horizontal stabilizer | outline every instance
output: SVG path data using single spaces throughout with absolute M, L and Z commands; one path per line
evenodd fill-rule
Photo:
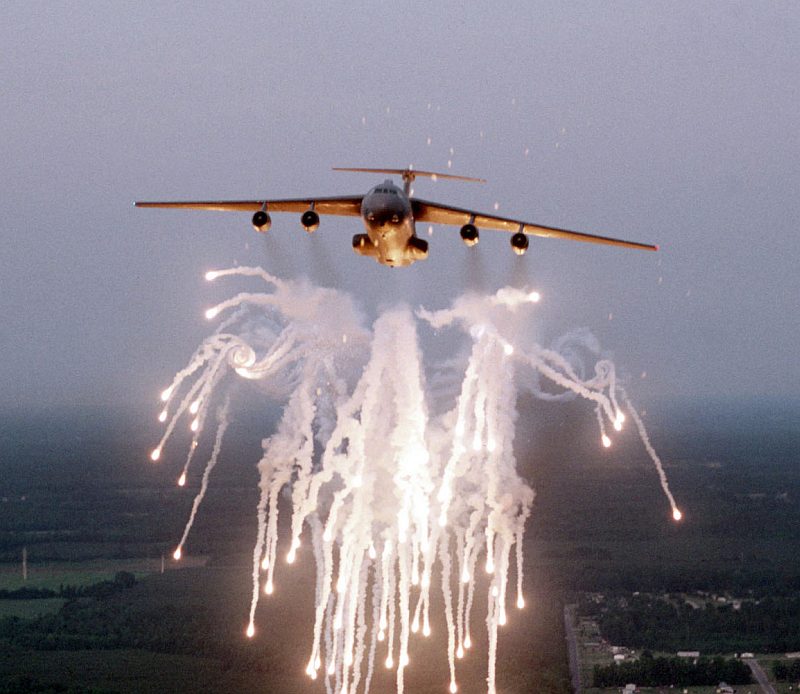
M 475 178 L 449 174 L 418 170 L 410 168 L 402 169 L 374 168 L 359 168 L 333 167 L 333 171 L 391 174 L 401 175 L 404 180 L 414 180 L 415 177 L 420 176 L 428 177 L 434 180 L 441 179 L 456 180 L 460 181 L 486 183 L 486 179 Z

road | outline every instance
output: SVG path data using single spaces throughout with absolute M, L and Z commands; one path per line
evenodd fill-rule
M 565 605 L 564 610 L 564 621 L 568 651 L 572 686 L 574 694 L 581 694 L 581 687 L 580 666 L 577 641 L 574 627 L 575 623 L 575 611 L 576 605 Z
M 744 658 L 744 662 L 749 666 L 754 677 L 760 686 L 763 694 L 778 694 L 774 688 L 770 683 L 766 674 L 756 659 L 752 658 Z

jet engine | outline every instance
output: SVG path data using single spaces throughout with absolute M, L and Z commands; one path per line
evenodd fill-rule
M 409 257 L 418 260 L 427 258 L 428 254 L 428 243 L 427 241 L 416 236 L 412 236 L 407 243 L 407 253 Z
M 460 233 L 461 238 L 466 245 L 471 247 L 477 244 L 479 240 L 479 232 L 476 226 L 470 222 L 461 226 Z
M 367 234 L 355 234 L 352 239 L 352 246 L 354 252 L 360 255 L 370 257 L 376 257 L 378 254 L 378 250 L 369 238 Z
M 260 233 L 266 233 L 271 228 L 271 219 L 269 214 L 265 210 L 260 210 L 255 212 L 252 218 L 252 224 L 255 230 Z
M 301 219 L 301 224 L 308 233 L 312 233 L 319 228 L 320 220 L 319 216 L 313 209 L 309 209 L 302 214 Z
M 522 232 L 517 232 L 512 236 L 510 241 L 512 248 L 517 255 L 524 255 L 528 248 L 529 244 L 527 236 Z

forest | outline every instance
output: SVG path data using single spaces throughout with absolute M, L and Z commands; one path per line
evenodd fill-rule
M 692 659 L 673 657 L 654 657 L 649 651 L 645 651 L 639 659 L 605 666 L 596 665 L 593 672 L 593 687 L 620 687 L 634 681 L 639 686 L 653 687 L 664 686 L 686 687 L 693 686 L 712 686 L 722 682 L 730 684 L 745 684 L 751 682 L 751 675 L 749 667 L 739 659 L 725 659 L 721 657 Z
M 660 651 L 697 650 L 703 653 L 721 654 L 739 652 L 773 653 L 800 650 L 800 597 L 767 597 L 755 600 L 748 599 L 737 602 L 738 610 L 731 604 L 718 605 L 708 601 L 705 607 L 693 607 L 679 596 L 668 600 L 660 596 L 640 595 L 612 601 L 597 617 L 601 632 L 611 643 Z

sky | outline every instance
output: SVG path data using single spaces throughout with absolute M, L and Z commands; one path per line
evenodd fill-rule
M 267 3 L 9 2 L 0 25 L 0 192 L 0 408 L 155 405 L 158 393 L 211 329 L 203 310 L 231 294 L 238 285 L 203 281 L 207 269 L 257 264 L 283 277 L 302 277 L 358 295 L 368 317 L 397 302 L 441 308 L 466 289 L 489 291 L 520 280 L 543 294 L 533 334 L 542 345 L 579 326 L 593 331 L 628 379 L 634 400 L 794 396 L 800 381 L 798 300 L 800 196 L 800 16 L 793 2 L 409 2 Z M 456 228 L 417 229 L 431 243 L 429 260 L 394 271 L 351 253 L 350 238 L 363 230 L 358 219 L 325 218 L 313 237 L 304 233 L 294 215 L 276 215 L 266 238 L 253 233 L 246 214 L 133 209 L 136 199 L 231 199 L 362 194 L 383 177 L 331 172 L 333 166 L 402 167 L 407 165 L 488 179 L 486 184 L 416 181 L 418 196 L 537 222 L 661 245 L 652 253 L 534 238 L 524 259 L 512 255 L 506 234 L 485 232 L 474 250 L 461 245 Z

